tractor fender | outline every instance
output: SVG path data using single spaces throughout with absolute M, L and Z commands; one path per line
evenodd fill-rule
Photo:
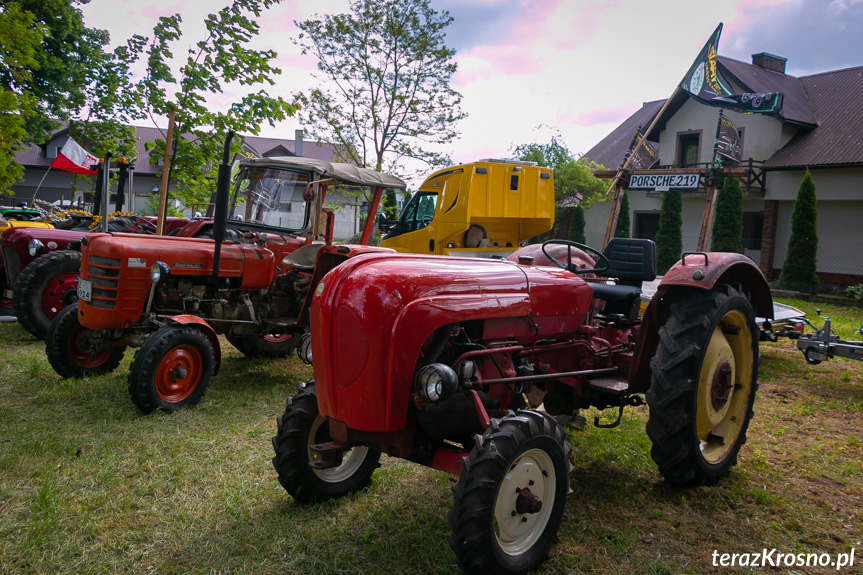
M 184 314 L 171 317 L 168 321 L 169 323 L 195 327 L 205 334 L 212 346 L 214 351 L 214 369 L 213 376 L 217 375 L 219 371 L 221 362 L 221 351 L 218 338 L 214 330 L 206 321 L 199 317 L 189 314 Z
M 629 379 L 630 389 L 634 392 L 643 392 L 649 387 L 652 376 L 650 360 L 656 353 L 659 337 L 659 330 L 667 321 L 671 312 L 671 305 L 681 290 L 694 289 L 708 291 L 721 281 L 731 281 L 739 283 L 748 292 L 757 316 L 765 318 L 773 318 L 773 302 L 769 285 L 760 269 L 747 257 L 741 254 L 715 252 L 701 253 L 686 253 L 663 277 L 644 315 L 640 328 Z

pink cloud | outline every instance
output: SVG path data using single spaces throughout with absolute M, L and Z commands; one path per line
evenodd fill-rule
M 167 16 L 183 12 L 184 3 L 177 3 L 177 4 L 165 6 L 164 7 L 157 5 L 149 5 L 140 10 L 141 17 L 142 16 L 156 20 L 163 16 Z
M 745 29 L 749 22 L 751 15 L 765 8 L 773 8 L 780 5 L 795 1 L 796 0 L 739 0 L 735 5 L 736 16 L 730 21 L 723 24 L 723 35 L 727 34 L 732 35 Z
M 295 53 L 279 53 L 275 60 L 276 65 L 282 69 L 291 68 L 313 72 L 317 70 L 316 64 L 317 62 L 315 58 L 307 55 L 303 55 Z
M 607 123 L 618 124 L 631 115 L 640 107 L 636 104 L 631 103 L 611 108 L 603 108 L 582 112 L 576 115 L 566 112 L 559 115 L 558 120 L 559 123 L 573 124 L 586 127 Z

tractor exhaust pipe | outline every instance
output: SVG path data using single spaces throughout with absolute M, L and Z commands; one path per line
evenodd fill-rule
M 214 231 L 213 236 L 215 240 L 212 279 L 214 286 L 218 288 L 221 247 L 225 237 L 230 185 L 231 167 L 230 159 L 231 155 L 231 145 L 234 135 L 234 131 L 229 131 L 225 139 L 222 162 L 219 166 L 216 190 L 216 203 L 214 217 Z

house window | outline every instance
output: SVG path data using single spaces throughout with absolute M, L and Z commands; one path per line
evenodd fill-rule
M 744 249 L 755 250 L 760 250 L 761 248 L 763 227 L 764 223 L 764 211 L 757 212 L 743 212 L 743 224 L 742 241 Z
M 654 240 L 658 231 L 660 214 L 659 212 L 642 212 L 644 213 L 634 212 L 635 224 L 633 237 L 637 238 Z
M 698 164 L 699 153 L 700 137 L 701 133 L 700 132 L 687 133 L 678 135 L 678 146 L 677 163 L 679 167 L 692 166 Z

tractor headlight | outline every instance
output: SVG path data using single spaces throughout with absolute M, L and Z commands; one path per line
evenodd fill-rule
M 311 337 L 309 333 L 305 333 L 300 339 L 297 349 L 297 354 L 301 361 L 309 365 L 312 365 L 312 356 Z
M 156 284 L 170 275 L 170 267 L 165 263 L 161 261 L 158 261 L 151 265 L 150 272 L 150 278 L 152 283 Z
M 31 239 L 28 245 L 28 252 L 31 257 L 36 257 L 40 255 L 44 249 L 44 245 L 39 239 L 35 239 Z
M 417 373 L 414 379 L 414 390 L 424 401 L 432 403 L 438 402 L 446 399 L 454 393 L 458 384 L 457 376 L 454 370 L 445 364 L 435 363 L 423 367 Z

